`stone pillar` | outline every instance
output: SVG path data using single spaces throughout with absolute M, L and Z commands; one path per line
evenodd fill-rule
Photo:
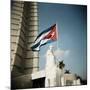
M 79 77 L 76 81 L 76 85 L 81 85 Z
M 57 74 L 56 78 L 57 86 L 61 86 L 61 76 L 62 70 L 58 67 L 57 66 L 56 76 Z
M 11 6 L 11 66 L 12 76 L 16 76 L 21 75 L 22 69 L 23 54 L 23 50 L 24 46 L 23 40 L 21 36 L 22 19 L 23 13 L 24 2 L 18 2 L 16 1 L 14 2 L 14 1 L 10 3 L 12 3 Z
M 61 78 L 61 86 L 65 86 L 65 82 L 64 77 L 63 75 Z
M 38 34 L 38 6 L 36 2 L 29 2 L 31 3 L 26 2 L 25 4 L 27 5 L 28 3 L 28 28 L 26 36 L 27 41 L 26 54 L 25 60 L 24 73 L 26 74 L 30 74 L 35 72 L 39 70 L 39 55 L 38 51 L 36 52 L 31 50 L 31 48 L 32 42 L 33 44 Z
M 11 81 L 11 87 L 14 88 L 25 88 L 32 87 L 31 74 L 32 73 L 38 71 L 39 67 L 39 57 L 38 52 L 33 52 L 30 47 L 31 47 L 31 45 L 34 41 L 38 34 L 38 10 L 37 8 L 38 6 L 36 2 L 32 2 L 18 1 L 11 1 L 11 76 L 12 74 Z
M 73 80 L 73 85 L 78 85 L 76 84 L 77 82 L 76 81 L 78 80 Z
M 34 41 L 38 34 L 38 12 L 37 3 L 35 2 L 29 2 L 17 1 L 13 1 L 12 4 L 11 9 L 12 7 L 11 12 L 11 69 L 13 73 L 14 76 L 17 76 L 17 71 L 19 74 L 19 72 L 23 73 L 28 74 L 35 72 L 39 70 L 39 57 L 38 52 L 33 52 L 30 47 L 31 45 Z

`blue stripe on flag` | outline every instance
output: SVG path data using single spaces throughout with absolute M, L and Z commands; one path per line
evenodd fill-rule
M 38 35 L 35 41 L 43 34 L 51 30 L 56 24 L 54 24 L 54 25 L 45 30 Z
M 49 28 L 45 30 L 38 35 L 35 41 L 43 34 L 48 32 L 49 30 L 50 32 L 50 28 Z
M 41 41 L 41 40 L 36 44 L 34 45 L 30 48 L 34 51 L 40 51 L 40 47 L 49 43 L 54 42 L 53 40 L 49 40 L 46 42 L 40 45 Z M 36 49 L 39 48 L 39 50 Z

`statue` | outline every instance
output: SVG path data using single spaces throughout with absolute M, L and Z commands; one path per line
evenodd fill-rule
M 53 46 L 50 46 L 48 50 L 47 49 L 46 58 L 46 68 L 45 69 L 46 73 L 45 86 L 46 87 L 52 87 L 56 86 L 56 65 L 55 58 L 53 52 Z
M 55 56 L 54 55 L 53 46 L 49 46 L 49 49 L 47 50 L 46 57 L 46 66 L 45 70 L 46 74 L 45 83 L 45 87 L 49 87 L 62 86 L 64 85 L 64 80 L 63 76 L 64 72 L 63 70 L 65 65 L 63 62 L 64 61 L 60 61 L 56 60 Z

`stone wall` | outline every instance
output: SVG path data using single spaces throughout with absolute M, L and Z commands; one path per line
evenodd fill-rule
M 30 78 L 30 74 L 39 70 L 39 56 L 38 52 L 33 52 L 30 47 L 31 47 L 31 46 L 38 34 L 38 6 L 36 2 L 32 2 L 16 1 L 12 1 L 11 4 L 11 82 L 13 87 L 11 88 L 18 88 L 31 87 L 31 83 L 32 83 Z
M 22 20 L 24 7 L 24 2 L 19 2 L 13 1 L 11 4 L 11 66 L 12 76 L 15 77 L 13 76 L 17 76 L 21 75 L 22 71 L 22 66 L 23 68 L 22 64 L 23 58 L 23 51 L 24 45 L 23 38 L 21 37 L 21 33 L 22 31 L 21 30 L 22 26 L 21 28 L 22 24 Z M 24 33 L 24 30 L 23 31 Z

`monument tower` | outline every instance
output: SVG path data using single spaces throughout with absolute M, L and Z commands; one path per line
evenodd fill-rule
M 39 70 L 39 57 L 38 52 L 33 52 L 30 47 L 31 47 L 31 45 L 34 41 L 38 34 L 38 7 L 37 2 L 32 2 L 16 1 L 11 1 L 11 73 L 12 83 L 12 87 L 17 88 L 30 87 L 30 84 L 32 82 L 28 82 L 31 81 L 29 79 L 31 78 L 28 78 L 24 75 L 30 76 L 30 74 Z M 23 80 L 21 81 L 19 81 L 19 78 Z M 24 84 L 22 86 L 22 83 L 24 83 Z M 28 86 L 28 83 L 30 83 L 29 84 Z M 26 85 L 25 83 L 27 83 Z

